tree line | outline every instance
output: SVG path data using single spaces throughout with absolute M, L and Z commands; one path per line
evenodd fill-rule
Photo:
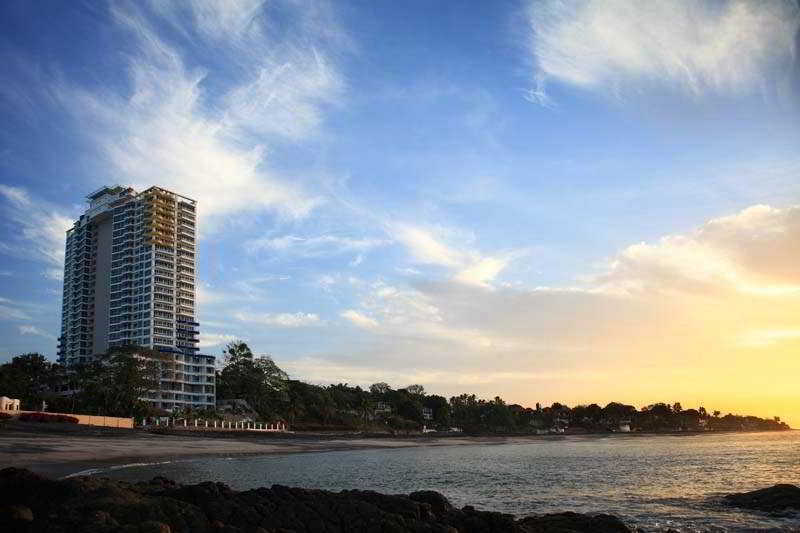
M 0 394 L 21 400 L 23 410 L 39 411 L 45 406 L 47 411 L 126 417 L 138 417 L 150 415 L 152 410 L 142 398 L 158 387 L 159 377 L 158 360 L 165 355 L 156 351 L 138 347 L 118 347 L 90 362 L 67 367 L 52 362 L 38 353 L 30 353 L 13 357 L 11 361 L 0 366 Z M 147 357 L 133 357 L 132 354 L 141 354 Z
M 233 341 L 224 348 L 222 365 L 216 376 L 217 398 L 244 400 L 249 409 L 237 405 L 227 411 L 229 415 L 254 418 L 266 422 L 283 420 L 296 430 L 347 430 L 409 432 L 426 429 L 445 430 L 457 429 L 472 434 L 521 434 L 549 432 L 647 431 L 651 432 L 696 431 L 784 430 L 790 427 L 777 417 L 770 419 L 708 411 L 703 407 L 684 409 L 680 403 L 657 403 L 640 408 L 616 402 L 569 407 L 557 402 L 549 406 L 526 407 L 507 403 L 501 398 L 485 399 L 466 393 L 448 398 L 426 392 L 423 386 L 415 384 L 395 389 L 386 383 L 376 383 L 366 388 L 342 383 L 323 386 L 292 379 L 268 356 L 256 356 L 245 342 Z M 52 411 L 139 417 L 165 414 L 140 399 L 158 387 L 157 359 L 164 354 L 137 347 L 118 348 L 89 364 L 66 368 L 50 362 L 39 354 L 20 355 L 0 367 L 0 394 L 23 399 L 23 408 L 37 410 L 44 400 Z M 218 412 L 184 410 L 173 415 L 207 417 L 221 416 Z M 144 353 L 146 358 L 130 357 L 134 353 Z

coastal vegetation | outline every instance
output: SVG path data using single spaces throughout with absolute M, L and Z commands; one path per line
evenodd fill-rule
M 95 360 L 87 363 L 66 367 L 51 362 L 40 354 L 32 353 L 16 356 L 8 363 L 0 365 L 0 388 L 1 394 L 22 400 L 22 410 L 39 410 L 46 409 L 52 411 L 126 417 L 148 415 L 150 409 L 142 399 L 149 390 L 157 389 L 158 381 L 156 359 L 164 356 L 158 352 L 138 347 L 120 347 L 100 356 Z M 133 354 L 144 354 L 148 357 L 132 357 Z
M 786 430 L 790 427 L 777 417 L 770 419 L 710 411 L 703 407 L 685 408 L 679 403 L 655 403 L 639 408 L 619 402 L 570 406 L 555 402 L 548 406 L 537 405 L 530 407 L 505 402 L 499 395 L 489 400 L 466 393 L 450 397 L 427 393 L 422 385 L 414 384 L 396 389 L 381 381 L 366 388 L 345 383 L 318 385 L 292 379 L 268 356 L 256 356 L 245 342 L 235 341 L 225 346 L 222 368 L 217 373 L 217 400 L 234 399 L 240 402 L 226 414 L 266 422 L 281 420 L 297 431 L 368 431 L 400 434 L 423 431 L 454 431 L 477 434 L 585 433 L 604 432 L 753 431 Z M 94 362 L 76 367 L 64 368 L 37 354 L 20 355 L 0 367 L 0 392 L 23 400 L 23 409 L 39 410 L 43 402 L 52 411 L 134 417 L 165 415 L 163 411 L 151 409 L 141 398 L 157 387 L 156 362 L 159 352 L 146 353 L 147 357 L 131 357 L 148 350 L 134 346 L 113 350 Z M 206 418 L 219 417 L 219 413 L 186 409 L 171 415 Z

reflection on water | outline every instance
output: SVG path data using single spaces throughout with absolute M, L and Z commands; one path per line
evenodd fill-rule
M 800 432 L 773 433 L 687 436 L 628 436 L 547 438 L 519 444 L 424 447 L 384 450 L 368 450 L 218 459 L 201 459 L 101 472 L 116 479 L 143 480 L 159 474 L 187 484 L 214 479 L 240 489 L 279 484 L 335 490 L 360 488 L 390 493 L 406 493 L 424 488 L 443 492 L 455 504 L 522 515 L 569 510 L 581 512 L 608 512 L 622 517 L 628 524 L 640 526 L 648 530 L 731 531 L 759 528 L 800 529 L 800 514 L 779 517 L 730 509 L 718 503 L 722 494 L 759 488 L 778 483 L 800 483 Z

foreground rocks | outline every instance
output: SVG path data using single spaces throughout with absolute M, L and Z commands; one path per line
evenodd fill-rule
M 517 520 L 512 515 L 475 510 L 468 506 L 458 510 L 441 494 L 431 491 L 421 491 L 407 495 L 388 495 L 367 491 L 351 491 L 333 492 L 275 486 L 238 492 L 220 483 L 207 482 L 194 485 L 180 485 L 159 476 L 148 482 L 134 484 L 100 478 L 84 477 L 56 481 L 41 477 L 24 469 L 8 468 L 0 471 L 0 532 L 102 532 L 146 533 L 211 532 L 284 533 L 295 532 L 322 533 L 350 531 L 399 533 L 406 532 L 454 533 L 458 532 L 573 533 L 625 533 L 630 531 L 618 518 L 608 515 L 591 516 L 574 513 L 561 513 L 529 517 Z
M 786 511 L 791 509 L 800 511 L 800 487 L 789 484 L 779 484 L 771 487 L 743 493 L 730 494 L 725 497 L 725 501 L 729 504 L 738 507 L 773 513 Z

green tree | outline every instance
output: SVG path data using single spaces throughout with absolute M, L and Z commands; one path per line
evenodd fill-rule
M 423 400 L 424 407 L 430 408 L 433 413 L 433 420 L 436 425 L 442 427 L 450 425 L 450 407 L 446 398 L 438 395 L 428 395 Z
M 242 360 L 252 360 L 254 357 L 252 352 L 248 345 L 243 340 L 235 340 L 226 345 L 223 354 L 226 365 L 229 364 L 236 363 Z
M 29 353 L 22 355 L 16 356 L 8 363 L 0 365 L 0 393 L 6 396 L 20 399 L 25 409 L 40 409 L 42 400 L 46 400 L 57 386 L 56 378 L 61 368 L 54 364 L 38 353 Z
M 271 418 L 279 414 L 290 400 L 287 394 L 287 386 L 288 376 L 268 355 L 255 357 L 247 344 L 242 341 L 238 340 L 228 344 L 224 352 L 225 360 L 225 367 L 218 373 L 217 386 L 217 396 L 222 399 L 244 399 L 261 416 L 265 418 Z
M 363 426 L 366 427 L 374 413 L 375 404 L 366 391 L 360 391 L 358 398 L 358 410 L 360 414 Z
M 379 382 L 371 385 L 369 389 L 372 394 L 376 396 L 381 396 L 385 395 L 392 390 L 388 384 L 384 382 Z
M 167 360 L 168 356 L 157 351 L 137 346 L 126 346 L 112 349 L 92 362 L 74 368 L 70 378 L 81 387 L 73 399 L 78 410 L 99 415 L 125 417 L 137 417 L 147 415 L 149 410 L 148 405 L 142 398 L 150 391 L 157 390 L 159 386 L 158 370 L 160 361 Z
M 425 395 L 425 390 L 423 386 L 418 384 L 413 384 L 406 387 L 405 389 L 410 395 L 414 396 L 421 397 Z

